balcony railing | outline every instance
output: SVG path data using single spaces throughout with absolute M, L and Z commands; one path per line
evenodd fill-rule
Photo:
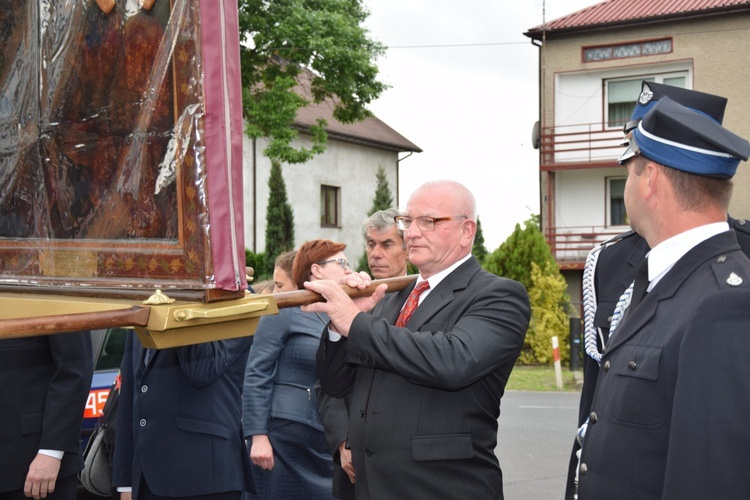
M 588 254 L 595 246 L 625 231 L 624 227 L 583 226 L 573 227 L 568 226 L 548 228 L 544 230 L 546 240 L 550 246 L 553 254 L 561 269 L 582 269 Z
M 592 167 L 615 166 L 617 158 L 623 153 L 623 134 L 621 128 L 605 127 L 605 123 L 591 123 L 585 124 L 543 127 L 540 138 L 541 158 L 540 170 L 555 170 Z

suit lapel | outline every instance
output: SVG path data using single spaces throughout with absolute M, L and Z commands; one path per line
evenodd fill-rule
M 476 259 L 473 256 L 444 278 L 427 296 L 414 312 L 407 325 L 411 330 L 416 331 L 436 314 L 445 308 L 454 300 L 455 292 L 466 288 L 472 276 L 481 269 Z M 402 306 L 406 299 L 407 294 L 400 303 Z M 393 320 L 394 324 L 398 313 L 397 312 Z

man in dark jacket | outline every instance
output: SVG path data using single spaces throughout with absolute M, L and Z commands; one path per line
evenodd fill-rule
M 731 415 L 750 413 L 750 367 L 743 358 L 750 345 L 750 317 L 745 306 L 750 299 L 750 260 L 741 250 L 736 235 L 727 222 L 727 209 L 731 193 L 731 180 L 739 163 L 750 156 L 750 143 L 723 128 L 718 121 L 665 97 L 651 106 L 631 135 L 629 147 L 620 160 L 628 171 L 624 200 L 633 229 L 645 239 L 651 251 L 636 269 L 634 284 L 622 295 L 615 309 L 583 440 L 579 473 L 579 499 L 624 499 L 745 498 L 750 487 L 750 457 L 746 452 L 750 439 L 743 422 L 726 413 L 726 405 L 731 403 Z
M 93 371 L 93 359 L 90 333 L 86 331 L 35 337 L 0 340 L 0 498 L 11 500 L 29 497 L 68 500 L 76 499 L 77 474 L 83 467 L 80 446 L 80 438 L 84 409 L 90 388 Z
M 582 282 L 584 306 L 584 341 L 585 353 L 583 363 L 584 378 L 580 401 L 578 426 L 584 425 L 589 416 L 597 379 L 599 375 L 599 362 L 608 338 L 610 325 L 618 299 L 633 281 L 637 265 L 641 262 L 649 250 L 647 242 L 634 231 L 630 230 L 607 241 L 592 251 L 587 258 Z M 663 97 L 668 97 L 683 105 L 712 117 L 718 122 L 722 122 L 727 100 L 719 96 L 657 83 L 643 81 L 641 94 L 629 121 L 623 129 L 626 136 L 632 132 L 646 113 Z M 750 255 L 750 225 L 744 220 L 729 217 L 729 224 L 736 232 L 738 241 L 745 254 Z M 575 494 L 575 480 L 579 463 L 578 452 L 580 444 L 576 438 L 572 450 L 565 499 L 572 500 Z

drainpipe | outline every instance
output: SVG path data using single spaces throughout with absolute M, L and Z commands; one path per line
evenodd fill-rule
M 402 158 L 397 157 L 396 168 L 396 197 L 395 208 L 398 208 L 400 203 L 399 199 L 400 185 L 399 178 L 400 180 L 400 162 L 406 159 L 415 153 L 412 150 L 409 154 Z

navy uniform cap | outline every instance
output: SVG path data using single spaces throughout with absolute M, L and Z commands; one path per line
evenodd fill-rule
M 621 159 L 621 163 L 638 154 L 666 166 L 698 175 L 727 179 L 733 176 L 741 159 L 746 161 L 750 155 L 750 143 L 723 127 L 713 119 L 706 116 L 665 97 L 659 100 L 643 118 L 632 134 L 631 145 Z
M 652 82 L 642 81 L 642 89 L 631 117 L 630 121 L 625 124 L 624 129 L 625 134 L 636 128 L 639 122 L 657 102 L 663 98 L 667 97 L 680 104 L 700 113 L 704 114 L 721 124 L 723 121 L 724 113 L 727 102 L 726 98 L 698 91 Z

